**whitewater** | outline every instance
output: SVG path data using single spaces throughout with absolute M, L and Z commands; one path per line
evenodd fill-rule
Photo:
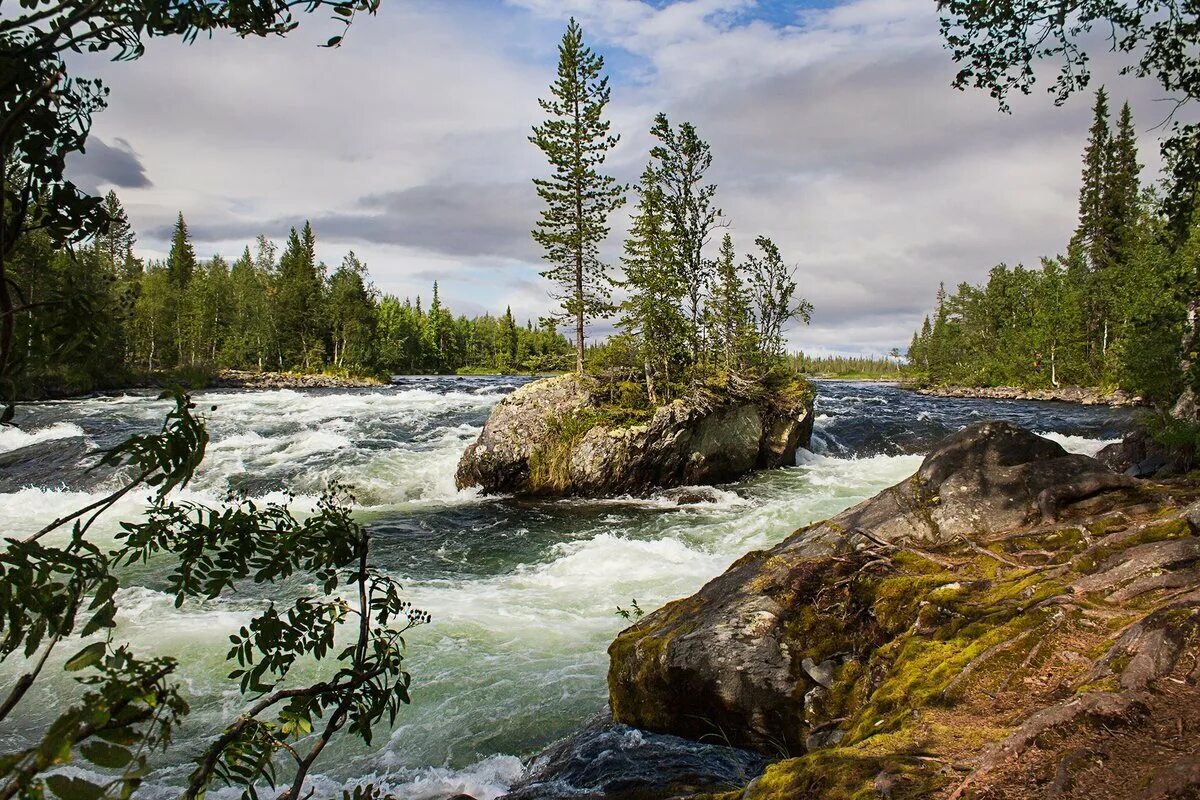
M 432 800 L 461 793 L 492 800 L 521 776 L 523 759 L 582 725 L 604 707 L 608 643 L 626 623 L 616 612 L 634 598 L 646 610 L 693 592 L 747 551 L 770 546 L 807 523 L 831 516 L 911 474 L 934 441 L 974 421 L 1005 418 L 1053 438 L 1071 451 L 1093 454 L 1131 427 L 1127 411 L 1049 403 L 929 398 L 883 384 L 820 382 L 813 450 L 800 452 L 795 467 L 760 473 L 710 492 L 709 502 L 683 506 L 663 496 L 592 501 L 524 501 L 456 491 L 453 476 L 458 457 L 480 430 L 492 406 L 526 379 L 485 377 L 398 378 L 393 386 L 371 390 L 224 391 L 199 394 L 212 439 L 205 462 L 179 498 L 214 505 L 234 491 L 311 510 L 322 489 L 334 478 L 354 487 L 358 517 L 373 532 L 373 560 L 402 582 L 409 598 L 434 619 L 407 637 L 413 702 L 368 748 L 343 737 L 318 764 L 317 796 L 336 796 L 347 784 L 376 781 L 403 797 Z M 117 635 L 142 655 L 174 655 L 194 711 L 179 736 L 180 749 L 159 765 L 139 797 L 175 797 L 189 770 L 188 760 L 244 703 L 225 677 L 227 636 L 267 601 L 265 597 L 239 595 L 177 609 L 163 591 L 165 575 L 151 565 L 124 575 Z M 156 430 L 170 403 L 136 395 L 23 405 L 14 428 L 0 429 L 0 453 L 79 436 L 93 448 L 109 447 L 133 433 Z M 42 484 L 0 495 L 0 523 L 6 536 L 27 535 L 61 515 L 96 500 L 110 485 L 77 492 Z M 20 718 L 0 728 L 0 745 L 8 749 L 29 741 L 53 715 L 70 678 L 60 674 L 22 704 Z M 124 497 L 94 530 L 96 542 L 112 541 L 119 520 L 136 518 L 150 501 L 147 493 Z M 0 683 L 11 681 L 16 665 L 0 666 Z M 308 588 L 301 579 L 283 589 L 296 595 Z

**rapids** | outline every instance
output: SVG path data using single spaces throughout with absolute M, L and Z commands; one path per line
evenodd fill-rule
M 325 483 L 334 476 L 355 488 L 359 516 L 375 533 L 375 561 L 402 581 L 411 600 L 433 614 L 433 623 L 408 635 L 413 704 L 367 748 L 344 739 L 318 762 L 317 796 L 334 796 L 349 782 L 378 780 L 404 798 L 443 798 L 463 791 L 483 800 L 496 797 L 521 775 L 522 759 L 587 722 L 605 704 L 606 645 L 626 623 L 615 612 L 634 598 L 647 610 L 694 591 L 747 550 L 769 546 L 804 524 L 833 515 L 911 474 L 933 441 L 976 420 L 1001 417 L 1050 436 L 1072 451 L 1092 453 L 1130 428 L 1128 411 L 1050 403 L 929 398 L 881 384 L 820 382 L 813 452 L 802 451 L 795 467 L 757 474 L 713 493 L 714 502 L 681 506 L 665 498 L 532 502 L 455 491 L 452 477 L 458 456 L 479 431 L 492 405 L 525 380 L 519 377 L 398 378 L 392 387 L 371 390 L 225 391 L 202 393 L 212 439 L 206 460 L 183 498 L 218 503 L 232 488 L 261 498 L 284 499 L 290 492 L 298 509 L 310 508 Z M 139 652 L 175 655 L 194 709 L 175 754 L 159 767 L 138 796 L 175 797 L 188 771 L 186 758 L 242 706 L 225 677 L 227 637 L 264 599 L 245 595 L 175 610 L 154 567 L 125 574 L 118 634 Z M 0 451 L 81 435 L 97 448 L 157 427 L 169 405 L 145 395 L 24 405 L 18 412 L 19 429 L 0 429 Z M 21 536 L 94 499 L 100 494 L 36 485 L 0 496 L 0 524 L 6 536 Z M 0 729 L 0 746 L 11 748 L 29 740 L 48 720 L 68 679 L 58 674 L 41 697 L 26 697 L 19 720 Z M 120 518 L 139 514 L 148 499 L 130 494 L 96 531 L 96 539 L 110 539 Z M 0 685 L 11 681 L 16 665 L 0 666 Z M 302 581 L 284 591 L 303 591 Z

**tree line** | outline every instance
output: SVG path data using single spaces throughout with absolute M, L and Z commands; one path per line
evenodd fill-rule
M 571 346 L 550 321 L 518 323 L 509 308 L 501 315 L 455 316 L 442 300 L 435 281 L 429 302 L 379 293 L 372 284 L 365 264 L 351 251 L 333 271 L 315 257 L 316 235 L 310 223 L 291 230 L 282 248 L 263 235 L 231 262 L 219 256 L 198 259 L 182 212 L 177 218 L 167 259 L 144 261 L 135 254 L 136 236 L 116 194 L 110 191 L 103 202 L 111 223 L 107 230 L 80 248 L 55 247 L 47 234 L 34 232 L 25 237 L 10 264 L 12 280 L 27 301 L 44 304 L 20 319 L 15 354 L 21 361 L 26 394 L 73 391 L 99 386 L 118 386 L 141 375 L 176 370 L 204 373 L 219 369 L 333 371 L 352 374 L 451 373 L 461 369 L 504 372 L 565 369 Z
M 603 348 L 591 348 L 594 363 L 621 377 L 642 381 L 650 403 L 669 398 L 683 384 L 718 370 L 733 372 L 763 368 L 782 360 L 785 328 L 792 319 L 809 320 L 813 307 L 798 296 L 795 275 L 770 237 L 756 237 L 753 251 L 738 258 L 732 236 L 726 231 L 714 258 L 706 250 L 718 231 L 729 226 L 715 200 L 717 187 L 705 179 L 712 162 L 711 148 L 689 121 L 673 125 L 665 113 L 657 114 L 650 129 L 654 144 L 634 194 L 636 204 L 621 258 L 622 278 L 600 257 L 600 247 L 610 232 L 608 216 L 627 202 L 629 189 L 601 170 L 609 152 L 619 141 L 604 113 L 611 96 L 602 58 L 585 44 L 581 27 L 572 18 L 560 42 L 558 69 L 548 98 L 539 101 L 548 118 L 533 130 L 530 140 L 547 156 L 551 175 L 533 180 L 544 208 L 532 234 L 551 266 L 542 275 L 551 281 L 561 320 L 573 326 L 577 374 L 583 374 L 589 350 L 584 343 L 589 323 L 614 316 L 618 333 Z M 623 289 L 627 298 L 618 305 L 612 302 L 613 288 Z
M 1181 367 L 1189 302 L 1195 296 L 1193 276 L 1200 261 L 1200 227 L 1193 220 L 1180 231 L 1173 226 L 1158 187 L 1141 185 L 1134 120 L 1127 102 L 1113 121 L 1105 89 L 1096 92 L 1092 125 L 1084 152 L 1077 226 L 1063 255 L 1042 259 L 1038 268 L 995 266 L 982 286 L 963 283 L 949 293 L 943 285 L 938 290 L 933 311 L 914 334 L 908 349 L 909 370 L 924 382 L 942 384 L 1056 387 L 1062 384 L 1126 389 L 1166 403 L 1178 396 L 1187 379 Z

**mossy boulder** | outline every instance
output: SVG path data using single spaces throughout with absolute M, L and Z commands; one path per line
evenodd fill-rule
M 814 395 L 810 385 L 798 379 L 776 388 L 745 392 L 701 388 L 658 408 L 632 408 L 605 403 L 590 379 L 567 375 L 533 382 L 515 391 L 495 407 L 478 439 L 461 457 L 456 476 L 459 488 L 478 487 L 489 493 L 553 496 L 557 495 L 608 496 L 645 493 L 660 488 L 729 482 L 756 468 L 769 468 L 794 463 L 796 450 L 811 443 Z
M 803 752 L 815 728 L 828 719 L 813 718 L 816 707 L 837 705 L 840 675 L 862 670 L 857 653 L 915 626 L 919 630 L 936 627 L 940 621 L 932 610 L 969 591 L 974 576 L 944 570 L 920 548 L 961 545 L 991 531 L 1011 529 L 1043 519 L 1043 494 L 1063 485 L 1080 485 L 1100 475 L 1112 475 L 1096 460 L 1066 453 L 1059 445 L 1006 423 L 985 423 L 968 428 L 938 445 L 913 477 L 830 520 L 802 529 L 769 551 L 750 553 L 690 598 L 671 603 L 622 633 L 611 647 L 610 694 L 615 718 L 630 724 L 699 738 L 720 731 L 736 743 L 786 752 Z M 860 571 L 872 558 L 897 573 L 865 581 Z M 843 594 L 846 586 L 854 589 L 839 601 L 840 615 L 821 614 L 823 602 Z
M 832 520 L 803 529 L 769 551 L 748 554 L 694 596 L 669 604 L 622 632 L 610 648 L 610 701 L 615 720 L 661 732 L 752 747 L 781 759 L 740 790 L 719 796 L 731 800 L 836 800 L 854 798 L 1115 797 L 1156 799 L 1198 795 L 1200 783 L 1200 487 L 1183 479 L 1166 485 L 1122 479 L 1091 458 L 1067 454 L 1056 444 L 1002 422 L 968 427 L 935 448 L 915 476 Z

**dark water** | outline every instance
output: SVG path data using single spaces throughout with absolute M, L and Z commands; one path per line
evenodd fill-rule
M 353 485 L 376 539 L 377 562 L 402 581 L 412 600 L 433 614 L 434 623 L 409 637 L 414 704 L 368 748 L 343 741 L 320 763 L 319 793 L 332 795 L 349 781 L 378 778 L 404 797 L 437 798 L 464 791 L 484 800 L 499 794 L 521 776 L 522 759 L 579 727 L 604 706 L 607 644 L 625 623 L 614 611 L 634 597 L 647 609 L 692 592 L 747 550 L 770 546 L 803 524 L 835 514 L 911 474 L 933 442 L 969 423 L 999 417 L 1051 435 L 1073 451 L 1092 452 L 1130 428 L 1130 412 L 1051 403 L 926 398 L 887 385 L 821 382 L 813 454 L 803 454 L 796 467 L 758 474 L 714 493 L 714 503 L 683 507 L 664 497 L 602 501 L 527 502 L 456 492 L 453 467 L 497 400 L 525 381 L 521 378 L 401 378 L 395 386 L 373 390 L 233 391 L 204 393 L 199 400 L 218 408 L 209 414 L 212 442 L 206 462 L 184 497 L 215 503 L 232 487 L 275 499 L 289 489 L 303 510 L 334 476 Z M 224 679 L 227 636 L 262 602 L 250 595 L 177 610 L 161 592 L 163 575 L 152 569 L 127 574 L 119 633 L 140 651 L 179 657 L 195 711 L 180 737 L 184 750 L 195 749 L 242 706 Z M 40 404 L 20 410 L 21 431 L 0 431 L 0 451 L 77 436 L 91 446 L 109 446 L 132 433 L 155 429 L 169 405 L 147 395 Z M 103 487 L 66 489 L 40 486 L 0 494 L 0 523 L 10 535 L 27 532 L 96 498 Z M 69 683 L 58 682 L 23 709 L 23 717 L 0 734 L 6 744 L 21 741 L 37 730 Z M 173 796 L 187 771 L 186 764 L 165 762 L 144 792 L 146 796 Z M 118 519 L 141 513 L 146 497 L 124 499 L 98 536 L 111 536 Z

